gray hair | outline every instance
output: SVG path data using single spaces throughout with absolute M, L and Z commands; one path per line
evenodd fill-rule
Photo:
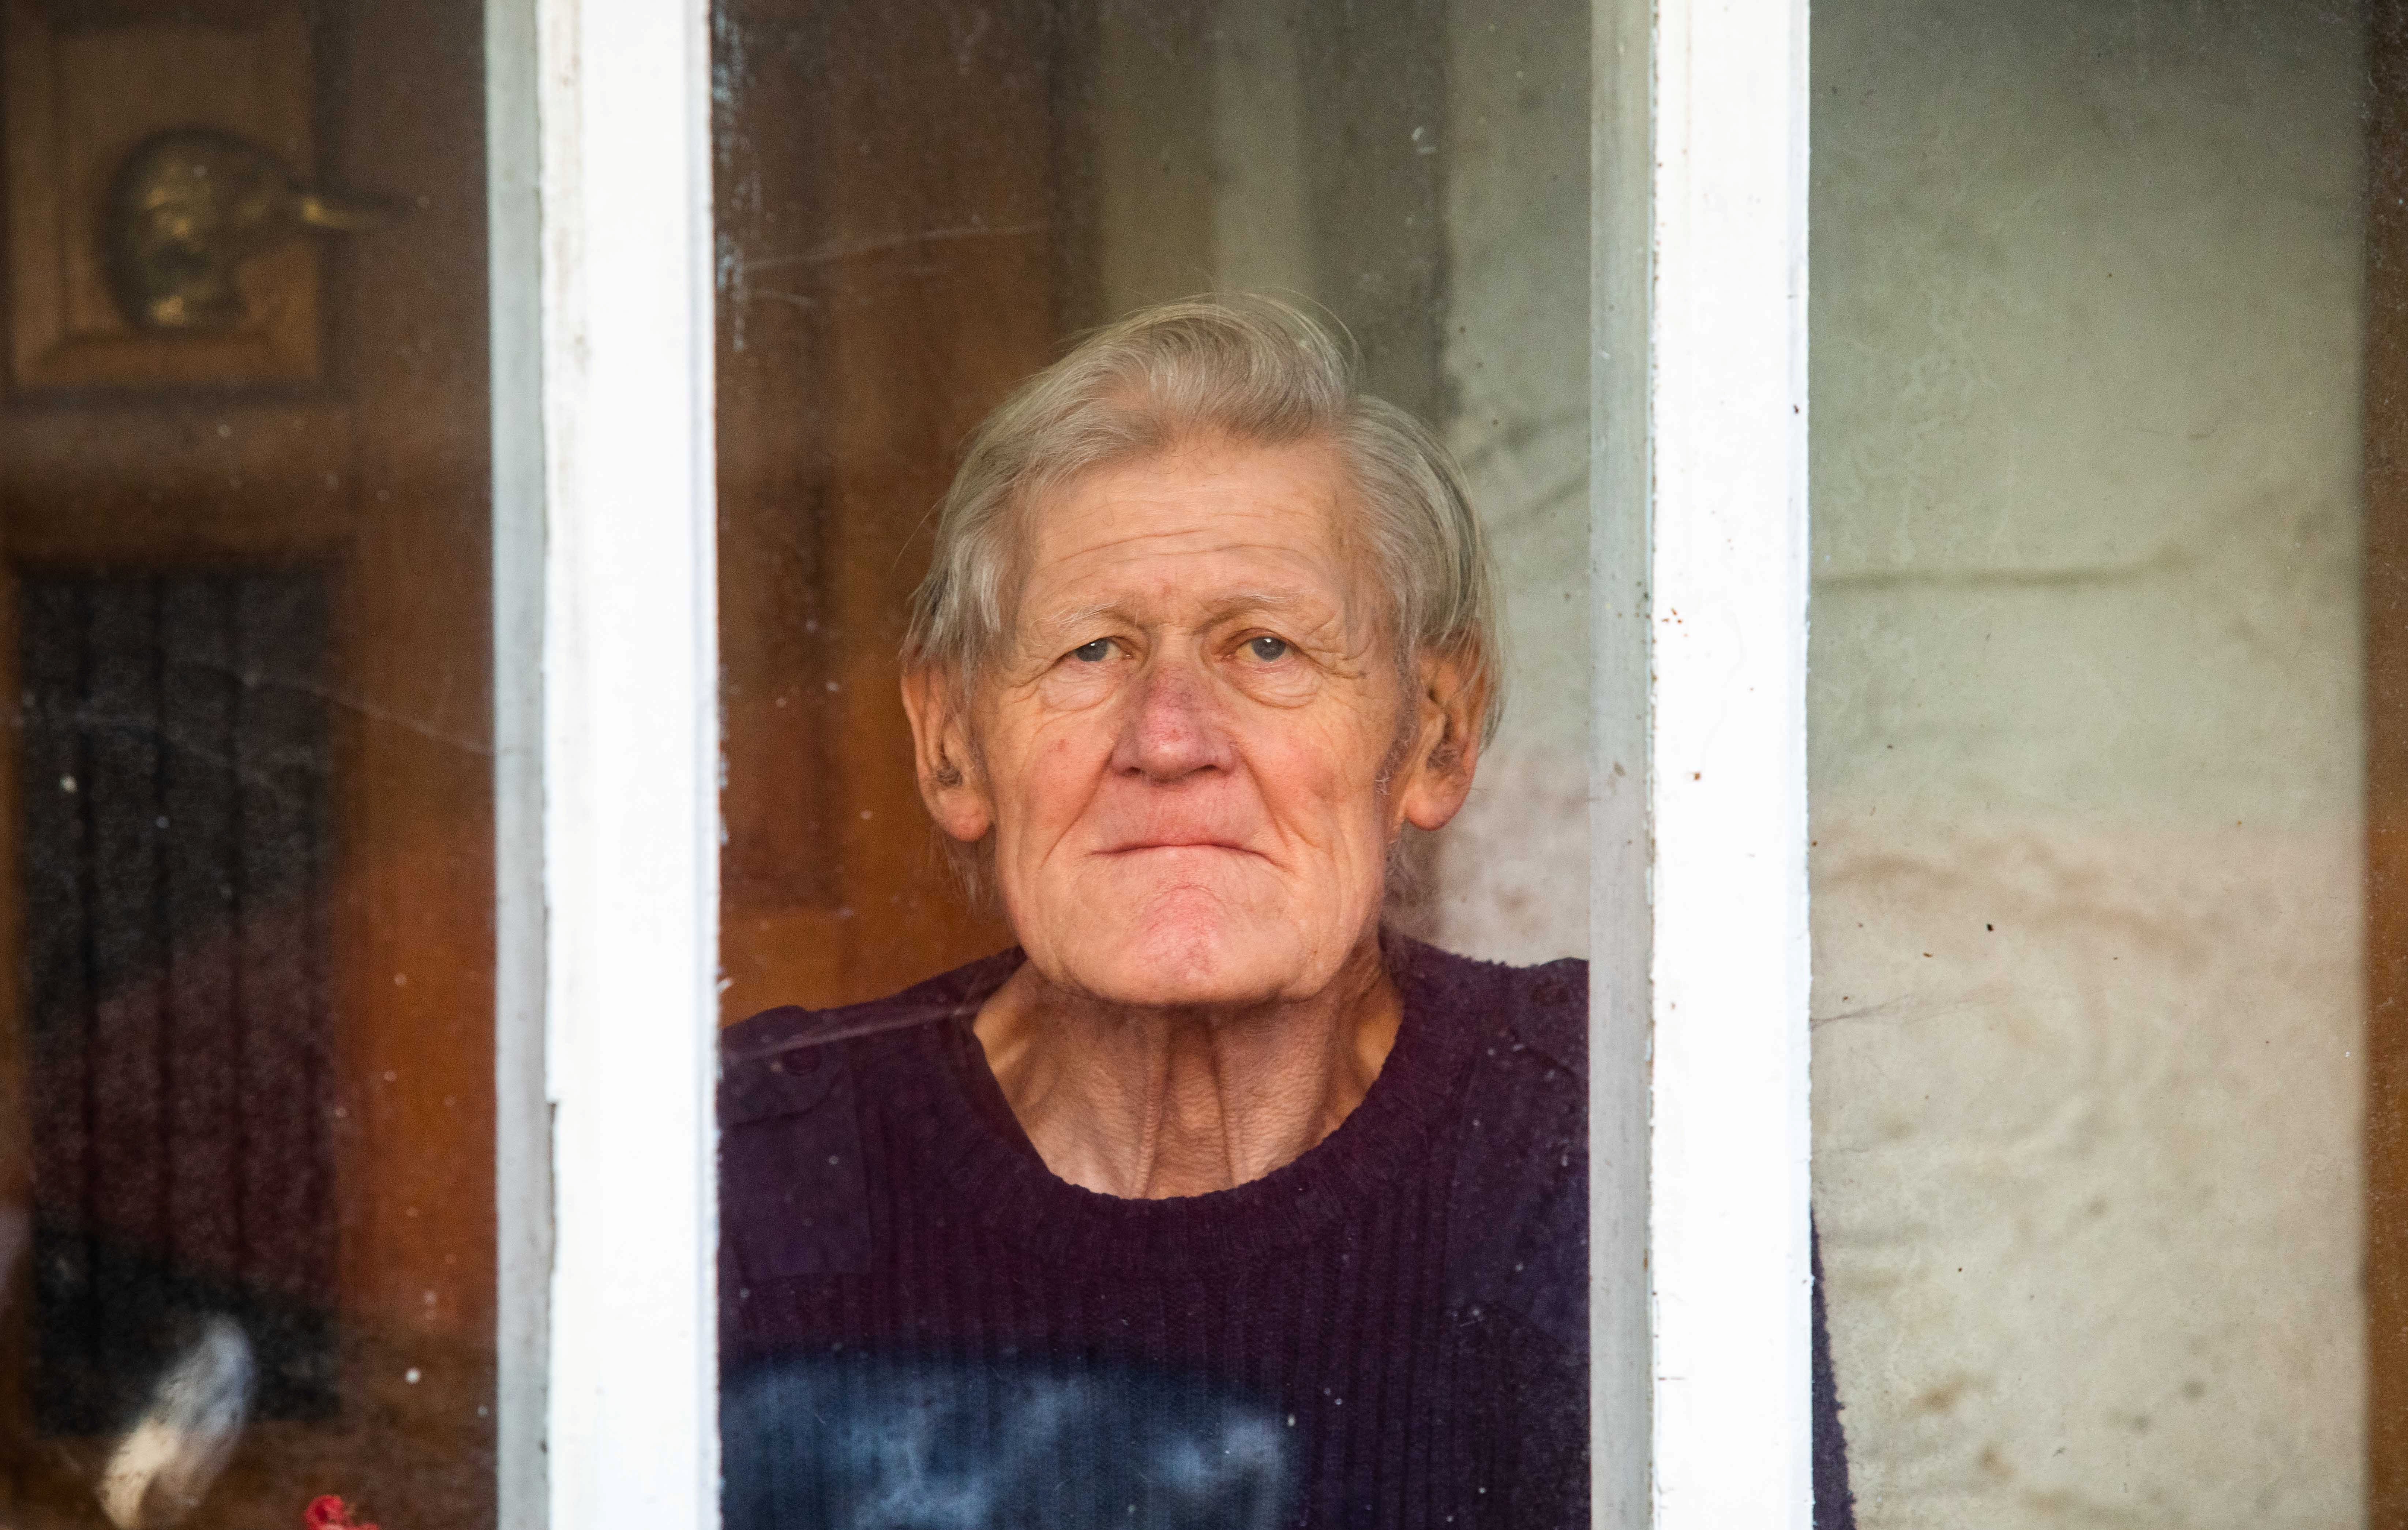
M 1503 703 L 1494 575 L 1485 537 L 1453 455 L 1429 428 L 1392 404 L 1357 392 L 1355 359 L 1313 318 L 1278 299 L 1244 294 L 1201 296 L 1143 309 L 1087 336 L 1059 360 L 1023 382 L 971 435 L 964 460 L 939 507 L 932 567 L 913 596 L 903 657 L 906 667 L 947 670 L 966 690 L 1005 641 L 1007 592 L 1022 570 L 1023 514 L 1028 507 L 1090 470 L 1148 456 L 1199 435 L 1272 446 L 1326 438 L 1340 450 L 1361 508 L 1364 534 L 1390 603 L 1388 631 L 1410 695 L 1419 657 L 1439 653 L 1464 663 L 1488 697 L 1481 738 L 1493 737 Z

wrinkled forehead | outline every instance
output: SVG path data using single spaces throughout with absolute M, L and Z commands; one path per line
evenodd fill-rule
M 1095 469 L 1033 499 L 1022 512 L 1020 565 L 1006 616 L 1015 640 L 1036 637 L 1067 617 L 1093 611 L 1176 621 L 1238 603 L 1277 607 L 1326 625 L 1376 629 L 1383 604 L 1342 457 L 1334 445 L 1319 440 L 1274 447 L 1215 440 L 1185 443 L 1146 456 Z

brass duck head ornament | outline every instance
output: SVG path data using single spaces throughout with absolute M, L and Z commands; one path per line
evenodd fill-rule
M 197 129 L 170 131 L 149 137 L 131 152 L 112 185 L 105 215 L 103 253 L 112 295 L 127 322 L 141 329 L 220 330 L 241 323 L 246 309 L 235 274 L 240 265 L 313 229 L 344 232 L 374 227 L 389 220 L 390 212 L 379 204 L 303 188 L 274 153 L 230 135 Z

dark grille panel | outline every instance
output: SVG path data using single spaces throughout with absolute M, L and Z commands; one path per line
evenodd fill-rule
M 334 1220 L 329 1160 L 325 910 L 330 753 L 322 679 L 327 616 L 321 575 L 280 570 L 97 577 L 30 575 L 21 582 L 23 848 L 36 1188 L 35 1410 L 44 1430 L 81 1433 L 114 1425 L 200 1312 L 226 1312 L 248 1330 L 261 1363 L 260 1409 L 268 1416 L 314 1417 L 333 1407 Z

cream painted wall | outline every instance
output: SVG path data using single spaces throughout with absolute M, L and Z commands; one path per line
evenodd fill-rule
M 1870 1530 L 1966 1526 L 2339 1526 L 2361 1523 L 2359 693 L 2358 517 L 2362 22 L 2352 7 L 2204 0 L 1820 0 L 1814 10 L 1812 397 L 1814 564 L 1810 729 L 1815 988 L 1815 1192 L 1861 1522 Z
M 1508 666 L 1506 724 L 1478 771 L 1475 798 L 1439 839 L 1430 932 L 1447 948 L 1522 963 L 1588 953 L 1587 737 L 1590 720 L 1587 608 L 1588 21 L 1586 6 L 1456 0 L 1448 10 L 1449 88 L 1445 210 L 1446 300 L 1441 353 L 1449 409 L 1443 424 L 1492 538 L 1501 577 Z

